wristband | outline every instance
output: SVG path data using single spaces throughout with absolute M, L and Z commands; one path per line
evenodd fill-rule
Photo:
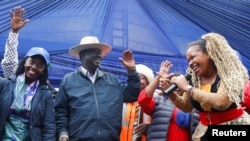
M 188 95 L 191 97 L 192 96 L 192 92 L 193 86 L 189 85 L 186 90 Z
M 136 70 L 136 67 L 130 67 L 132 68 L 127 68 L 127 70 Z

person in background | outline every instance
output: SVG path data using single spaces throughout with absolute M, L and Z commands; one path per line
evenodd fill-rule
M 47 86 L 46 82 L 48 78 L 48 68 L 50 63 L 49 58 L 49 54 L 45 49 L 38 47 L 32 47 L 28 52 L 25 57 L 20 63 L 17 68 L 15 77 L 11 77 L 2 81 L 0 85 L 0 139 L 3 141 L 15 140 L 26 141 L 51 141 L 55 140 L 55 120 L 53 108 L 54 104 L 53 103 L 52 95 Z
M 141 124 L 145 124 L 145 125 L 151 122 L 151 117 L 150 117 L 144 113 L 142 111 L 137 101 L 135 102 L 129 102 L 123 103 L 122 125 L 122 128 L 120 136 L 120 141 L 146 141 L 146 140 L 145 136 L 142 136 L 142 134 L 135 134 L 135 128 L 136 128 Z M 154 74 L 152 70 L 148 67 L 145 65 L 141 64 L 137 64 L 136 66 L 136 70 L 139 75 L 140 78 L 141 90 L 145 88 L 154 78 Z M 145 132 L 147 128 L 146 127 L 148 126 L 142 126 L 140 130 L 142 131 L 140 132 Z
M 208 33 L 200 37 L 202 38 L 189 44 L 186 54 L 189 65 L 189 71 L 192 75 L 191 84 L 185 79 L 184 75 L 175 76 L 169 82 L 169 77 L 166 77 L 160 81 L 160 86 L 163 90 L 169 86 L 168 82 L 177 85 L 180 90 L 185 93 L 181 96 L 177 95 L 173 93 L 169 95 L 172 101 L 177 107 L 186 112 L 190 112 L 194 108 L 199 111 L 200 121 L 192 137 L 193 140 L 207 140 L 207 133 L 208 125 L 250 125 L 250 117 L 243 109 L 240 105 L 243 89 L 249 78 L 248 75 L 247 70 L 238 57 L 235 50 L 233 50 L 224 37 L 217 33 Z
M 161 64 L 160 70 L 154 80 L 145 88 L 141 91 L 139 97 L 138 96 L 138 101 L 143 111 L 152 117 L 152 120 L 150 125 L 147 131 L 147 140 L 150 141 L 173 141 L 171 140 L 178 141 L 191 141 L 191 132 L 190 127 L 191 117 L 191 113 L 185 113 L 183 112 L 172 104 L 168 97 L 163 95 L 162 91 L 157 89 L 160 80 L 162 76 L 165 76 L 168 72 L 172 66 L 171 62 L 169 61 L 163 61 Z M 180 94 L 181 93 L 177 90 L 173 91 L 178 94 Z M 175 74 L 171 74 L 172 76 Z
M 60 141 L 74 141 L 85 140 L 98 141 L 96 140 L 105 141 L 119 141 L 120 137 L 123 102 L 132 102 L 136 101 L 140 90 L 140 80 L 137 72 L 136 71 L 134 58 L 131 50 L 125 50 L 122 57 L 119 58 L 126 69 L 128 74 L 127 83 L 123 83 L 114 75 L 110 73 L 101 71 L 99 67 L 104 56 L 108 54 L 111 50 L 111 48 L 108 44 L 100 43 L 97 37 L 93 36 L 87 36 L 82 38 L 80 44 L 69 49 L 69 54 L 81 60 L 82 64 L 76 71 L 66 74 L 61 81 L 58 93 L 55 100 L 55 109 L 57 133 Z
M 29 19 L 24 19 L 25 12 L 24 8 L 23 8 L 19 6 L 15 7 L 13 11 L 10 12 L 11 24 L 11 30 L 9 33 L 9 35 L 5 45 L 5 50 L 4 57 L 1 62 L 1 65 L 3 70 L 4 78 L 10 78 L 11 76 L 15 76 L 15 72 L 18 66 L 19 61 L 18 58 L 18 40 L 19 30 L 25 26 L 29 21 Z M 47 82 L 48 87 L 51 91 L 53 95 L 53 99 L 56 96 L 57 92 L 53 86 L 49 83 L 49 80 L 47 80 L 48 84 Z

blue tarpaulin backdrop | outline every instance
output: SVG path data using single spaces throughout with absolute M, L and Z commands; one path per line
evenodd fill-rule
M 31 47 L 36 46 L 43 47 L 48 50 L 51 56 L 51 65 L 49 73 L 49 77 L 51 82 L 54 86 L 58 86 L 63 76 L 67 73 L 76 70 L 81 64 L 79 60 L 69 55 L 67 50 L 71 47 L 79 44 L 82 37 L 89 35 L 97 36 L 101 42 L 110 44 L 113 48 L 111 53 L 105 57 L 101 66 L 102 70 L 116 74 L 122 81 L 126 81 L 126 70 L 118 59 L 124 50 L 129 49 L 133 51 L 136 63 L 141 63 L 150 67 L 157 73 L 162 60 L 170 60 L 174 65 L 171 71 L 176 72 L 184 73 L 187 67 L 187 63 L 185 55 L 187 44 L 192 41 L 199 39 L 201 35 L 210 32 L 216 32 L 225 36 L 232 47 L 240 53 L 242 61 L 250 71 L 250 51 L 249 47 L 250 39 L 250 1 L 246 0 L 200 1 L 181 1 L 159 0 L 41 0 L 37 1 L 33 0 L 6 0 L 0 2 L 0 60 L 3 56 L 5 43 L 10 29 L 10 18 L 9 11 L 19 5 L 26 9 L 25 17 L 31 20 L 20 32 L 19 37 L 19 59 L 22 59 L 26 53 Z M 0 67 L 0 75 L 2 75 L 2 70 Z

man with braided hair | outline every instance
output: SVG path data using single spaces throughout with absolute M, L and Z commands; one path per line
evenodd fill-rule
M 229 45 L 227 41 L 222 35 L 215 33 L 208 33 L 200 37 L 202 38 L 189 44 L 186 54 L 190 71 L 192 76 L 191 82 L 193 86 L 185 79 L 184 75 L 175 76 L 170 80 L 168 80 L 168 76 L 161 80 L 160 85 L 161 89 L 165 89 L 173 83 L 177 85 L 180 90 L 184 92 L 183 96 L 179 96 L 173 93 L 169 95 L 174 104 L 182 110 L 188 112 L 189 112 L 194 108 L 199 111 L 200 121 L 192 137 L 193 140 L 207 140 L 207 133 L 208 125 L 250 125 L 250 116 L 241 108 L 240 104 L 244 86 L 245 86 L 249 78 L 247 70 L 239 58 L 235 50 Z M 166 81 L 171 82 L 169 85 Z

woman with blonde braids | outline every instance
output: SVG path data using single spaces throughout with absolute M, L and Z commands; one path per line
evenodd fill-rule
M 222 35 L 215 33 L 208 33 L 200 37 L 202 38 L 189 44 L 186 54 L 189 65 L 189 69 L 192 76 L 191 83 L 188 82 L 183 75 L 173 77 L 169 82 L 168 76 L 160 80 L 159 87 L 165 89 L 170 84 L 165 81 L 176 84 L 180 90 L 184 92 L 183 96 L 179 96 L 174 93 L 170 94 L 170 98 L 175 105 L 185 112 L 190 112 L 194 108 L 199 111 L 200 118 L 200 122 L 195 131 L 192 137 L 193 140 L 207 140 L 207 134 L 208 125 L 250 125 L 250 117 L 240 106 L 243 89 L 248 80 L 248 75 L 247 70 L 239 59 L 235 50 L 229 45 L 227 41 Z

